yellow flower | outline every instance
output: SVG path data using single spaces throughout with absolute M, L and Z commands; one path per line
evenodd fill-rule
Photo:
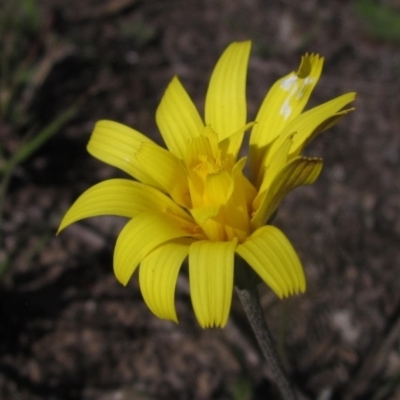
M 202 327 L 225 326 L 229 315 L 234 285 L 234 258 L 237 253 L 280 298 L 305 291 L 305 281 L 303 268 L 290 242 L 278 228 L 267 224 L 285 195 L 296 187 L 313 183 L 321 171 L 322 159 L 301 156 L 304 146 L 319 133 L 334 124 L 349 111 L 342 108 L 355 99 L 355 93 L 348 93 L 307 111 L 302 112 L 321 74 L 323 59 L 317 55 L 305 55 L 297 72 L 292 72 L 276 82 L 265 97 L 254 123 L 247 123 L 245 91 L 250 42 L 232 43 L 222 55 L 213 71 L 206 96 L 204 121 L 177 77 L 172 79 L 156 112 L 156 121 L 168 151 L 137 131 L 113 121 L 98 121 L 88 145 L 88 151 L 95 157 L 126 172 L 136 180 L 112 179 L 95 185 L 82 194 L 64 216 L 59 230 L 83 218 L 109 214 L 130 218 L 117 239 L 114 256 L 114 269 L 117 279 L 125 286 L 139 265 L 139 283 L 145 302 L 153 313 L 160 318 L 177 321 L 174 296 L 178 273 L 183 262 L 188 256 L 191 299 L 196 317 Z M 244 134 L 251 128 L 249 156 L 237 159 Z M 244 173 L 246 164 L 249 171 Z

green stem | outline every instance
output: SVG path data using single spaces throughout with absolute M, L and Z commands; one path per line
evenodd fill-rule
M 277 385 L 284 400 L 297 400 L 298 398 L 284 371 L 283 366 L 278 355 L 274 341 L 264 317 L 257 290 L 256 285 L 245 285 L 245 287 L 235 287 L 245 312 L 255 335 L 264 357 L 275 378 Z

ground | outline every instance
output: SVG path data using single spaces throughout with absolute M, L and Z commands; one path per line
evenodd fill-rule
M 260 286 L 262 305 L 288 371 L 303 399 L 400 399 L 400 366 L 400 132 L 400 38 L 395 35 L 379 35 L 390 22 L 380 28 L 368 13 L 370 3 L 398 18 L 400 2 L 288 0 L 263 1 L 195 0 L 150 1 L 122 0 L 44 0 L 39 3 L 40 28 L 32 40 L 28 61 L 36 68 L 35 81 L 23 99 L 33 119 L 18 125 L 6 116 L 0 118 L 1 156 L 8 160 L 31 129 L 37 132 L 71 107 L 76 107 L 51 139 L 14 169 L 3 207 L 1 259 L 7 267 L 0 281 L 0 399 L 5 400 L 67 399 L 98 400 L 254 400 L 279 398 L 269 369 L 263 363 L 237 297 L 234 301 L 231 317 L 226 329 L 201 330 L 192 313 L 186 274 L 180 275 L 176 296 L 180 324 L 162 321 L 153 316 L 142 301 L 136 276 L 125 289 L 116 280 L 112 271 L 112 252 L 117 234 L 125 222 L 122 218 L 99 217 L 73 225 L 59 236 L 54 236 L 61 218 L 77 196 L 94 183 L 123 174 L 91 157 L 84 149 L 96 120 L 109 118 L 133 127 L 162 143 L 154 119 L 156 107 L 170 79 L 177 74 L 201 110 L 211 70 L 225 47 L 234 40 L 253 40 L 248 82 L 249 121 L 254 118 L 257 108 L 274 80 L 297 68 L 302 53 L 315 51 L 325 57 L 324 72 L 310 102 L 314 105 L 343 93 L 357 91 L 356 110 L 313 142 L 307 154 L 324 158 L 324 171 L 315 185 L 295 190 L 282 204 L 275 222 L 289 236 L 303 263 L 307 277 L 307 293 L 281 302 L 266 286 Z

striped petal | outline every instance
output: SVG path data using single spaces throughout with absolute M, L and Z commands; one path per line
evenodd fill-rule
M 205 121 L 207 125 L 211 125 L 214 130 L 218 133 L 219 141 L 223 140 L 229 136 L 238 131 L 246 124 L 247 112 L 245 90 L 248 61 L 251 45 L 251 41 L 232 43 L 225 51 L 222 55 L 213 71 L 208 88 L 205 105 Z M 239 148 L 243 137 L 243 133 L 232 137 L 232 148 Z
M 191 234 L 181 228 L 177 220 L 169 215 L 153 212 L 139 214 L 136 218 L 128 222 L 121 232 L 117 240 L 114 255 L 114 272 L 119 282 L 126 285 L 141 261 L 152 251 L 160 245 L 171 240 L 183 237 L 187 237 Z
M 144 135 L 135 130 L 116 122 L 103 120 L 96 123 L 95 127 L 87 147 L 88 152 L 93 156 L 108 164 L 116 167 L 127 173 L 139 181 L 153 186 L 162 189 L 154 178 L 142 170 L 142 166 L 136 158 L 135 154 L 144 143 L 154 143 Z
M 237 246 L 236 251 L 254 270 L 271 289 L 281 298 L 300 292 L 304 292 L 306 286 L 303 268 L 299 259 L 289 240 L 279 229 L 271 225 L 267 225 L 260 228 L 243 243 Z
M 223 220 L 228 237 L 230 239 L 237 236 L 241 242 L 249 235 L 250 227 L 249 214 L 251 210 L 252 203 L 257 193 L 255 189 L 242 172 L 246 162 L 246 158 L 242 158 L 233 166 L 231 185 L 227 194 L 229 196 L 225 204 Z
M 138 182 L 122 179 L 112 179 L 100 183 L 91 187 L 81 195 L 69 209 L 63 218 L 57 233 L 73 223 L 79 220 L 86 218 L 104 215 L 114 215 L 132 218 L 143 212 L 152 211 L 157 211 L 159 212 L 167 210 L 182 218 L 188 218 L 187 213 L 168 197 L 156 189 Z
M 242 141 L 244 133 L 249 130 L 253 125 L 254 127 L 255 122 L 251 122 L 243 126 L 240 130 L 235 132 L 231 135 L 222 140 L 219 144 L 219 148 L 220 148 L 223 155 L 227 154 L 231 155 L 233 160 L 237 159 L 241 146 Z
M 154 250 L 142 260 L 139 270 L 139 280 L 141 292 L 146 303 L 149 308 L 157 317 L 178 322 L 175 308 L 174 295 L 179 271 L 184 260 L 188 256 L 190 241 L 183 239 L 179 239 L 165 244 Z
M 289 123 L 284 129 L 279 138 L 272 144 L 264 161 L 264 166 L 268 166 L 276 150 L 278 149 L 288 136 L 293 136 L 293 144 L 289 153 L 299 155 L 303 149 L 316 135 L 332 126 L 346 114 L 351 110 L 340 110 L 355 99 L 355 93 L 347 93 L 309 110 L 303 113 Z
M 208 238 L 216 241 L 220 240 L 224 238 L 224 225 L 220 221 L 221 209 L 223 208 L 219 205 L 214 205 L 210 206 L 206 206 L 197 208 L 190 209 L 191 214 Z
M 143 171 L 152 176 L 163 189 L 167 193 L 180 205 L 187 208 L 191 208 L 191 202 L 186 172 L 180 160 L 170 152 L 155 144 L 151 143 L 144 143 L 135 155 L 141 164 Z
M 156 115 L 156 121 L 162 136 L 169 150 L 180 159 L 184 159 L 187 142 L 191 139 L 200 135 L 204 127 L 202 120 L 195 106 L 184 88 L 176 76 L 168 86 L 157 110 Z
M 234 271 L 234 254 L 237 243 L 237 239 L 229 242 L 222 242 L 200 241 L 195 242 L 190 246 L 189 253 L 189 269 L 190 289 L 192 302 L 195 314 L 199 323 L 203 328 L 210 327 L 224 327 L 228 318 L 231 305 L 233 291 Z
M 340 101 L 346 101 L 346 97 L 349 101 L 349 102 L 355 99 L 355 93 L 349 93 L 313 109 L 314 116 L 308 115 L 301 119 L 301 127 L 300 125 L 300 121 L 298 121 L 298 135 L 295 135 L 292 146 L 290 151 L 290 155 L 300 155 L 306 145 L 320 133 L 328 129 L 337 123 L 345 115 L 354 110 L 353 108 L 335 112 L 328 111 L 328 107 L 333 107 L 335 104 L 340 106 Z M 322 116 L 323 112 L 330 116 L 323 118 Z M 326 104 L 330 103 L 329 106 Z
M 281 141 L 279 147 L 273 154 L 271 161 L 265 169 L 265 171 L 262 176 L 261 185 L 259 189 L 259 193 L 255 202 L 257 202 L 259 197 L 260 199 L 263 193 L 267 190 L 278 174 L 284 167 L 288 162 L 288 155 L 291 147 L 293 143 L 293 135 L 285 137 L 285 140 Z M 256 204 L 255 207 L 259 207 Z
M 229 190 L 232 183 L 232 179 L 230 174 L 226 171 L 223 170 L 216 173 L 206 175 L 205 187 L 203 199 L 203 204 L 207 206 L 216 205 L 220 205 L 225 204 L 227 198 L 229 194 Z
M 276 210 L 283 198 L 291 191 L 299 186 L 312 184 L 317 179 L 322 168 L 323 163 L 321 159 L 313 158 L 298 157 L 287 164 L 275 178 L 268 189 L 264 193 L 264 197 L 261 201 L 258 209 L 255 209 L 255 213 L 251 221 L 253 228 L 255 229 L 265 224 Z
M 250 138 L 250 157 L 252 161 L 251 166 L 251 176 L 254 180 L 257 178 L 259 169 L 266 150 L 269 144 L 273 142 L 280 134 L 282 130 L 287 124 L 301 113 L 321 75 L 323 63 L 323 59 L 317 55 L 310 55 L 306 54 L 302 59 L 300 66 L 297 72 L 293 72 L 280 79 L 272 86 L 264 100 L 257 115 L 256 120 L 257 124 L 253 128 Z

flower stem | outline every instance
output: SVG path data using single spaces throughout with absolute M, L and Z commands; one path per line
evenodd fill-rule
M 252 285 L 246 285 L 246 287 L 235 287 L 245 312 L 255 335 L 264 357 L 275 378 L 277 385 L 284 400 L 297 400 L 298 398 L 284 371 L 283 366 L 277 353 L 275 343 L 264 317 L 256 286 Z

